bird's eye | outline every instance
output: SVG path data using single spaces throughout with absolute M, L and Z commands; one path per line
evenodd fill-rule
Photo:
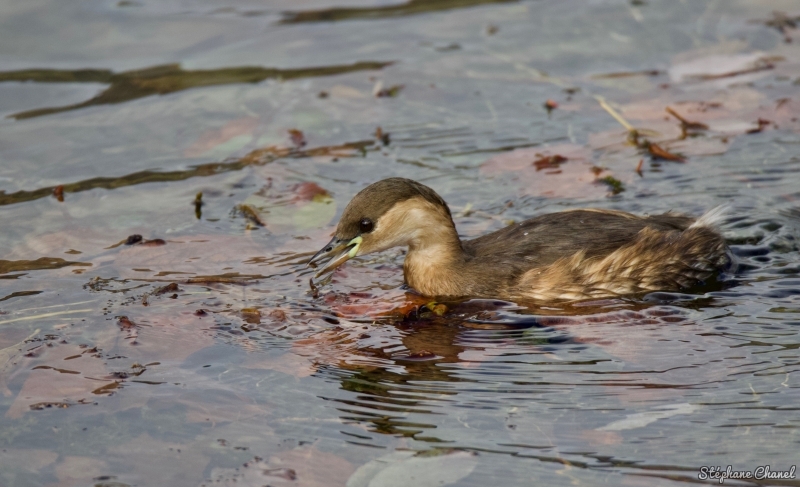
M 367 218 L 363 218 L 360 222 L 360 231 L 363 233 L 368 233 L 372 231 L 374 227 L 373 221 L 371 219 Z

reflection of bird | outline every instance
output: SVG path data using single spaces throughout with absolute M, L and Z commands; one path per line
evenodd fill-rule
M 374 183 L 357 194 L 345 209 L 332 240 L 308 262 L 312 265 L 325 262 L 317 276 L 333 270 L 351 258 L 399 246 L 409 246 L 403 269 L 406 283 L 420 293 L 430 296 L 464 296 L 515 299 L 574 300 L 659 290 L 677 290 L 696 285 L 730 263 L 729 253 L 723 238 L 713 224 L 722 216 L 722 211 L 711 211 L 699 219 L 670 213 L 641 217 L 619 211 L 596 209 L 578 209 L 539 216 L 471 240 L 460 241 L 447 204 L 433 189 L 408 179 L 391 178 Z

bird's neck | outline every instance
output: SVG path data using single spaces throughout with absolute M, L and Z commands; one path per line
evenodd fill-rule
M 428 296 L 457 296 L 462 294 L 462 281 L 460 273 L 465 257 L 462 245 L 452 220 L 449 215 L 440 215 L 438 221 L 430 222 L 409 241 L 408 251 L 404 264 L 404 275 L 406 284 L 421 293 Z

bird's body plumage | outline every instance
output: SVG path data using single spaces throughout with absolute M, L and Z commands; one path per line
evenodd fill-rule
M 541 215 L 470 240 L 459 239 L 449 210 L 443 200 L 430 188 L 408 179 L 392 178 L 371 185 L 356 196 L 345 210 L 333 241 L 350 242 L 350 257 L 404 245 L 410 247 L 403 267 L 407 284 L 424 295 L 486 297 L 520 300 L 573 300 L 604 297 L 660 290 L 679 290 L 702 282 L 730 262 L 728 250 L 723 238 L 713 224 L 671 213 L 642 217 L 615 210 L 583 209 Z M 371 222 L 369 232 L 359 232 L 359 223 Z

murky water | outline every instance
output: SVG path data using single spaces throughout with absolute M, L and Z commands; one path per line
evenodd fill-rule
M 76 3 L 43 0 L 0 4 L 0 440 L 0 484 L 11 486 L 206 486 L 672 485 L 697 481 L 701 466 L 786 470 L 797 464 L 800 349 L 800 51 L 800 5 L 795 1 L 407 1 L 99 1 Z M 351 262 L 315 293 L 304 261 L 325 242 L 346 202 L 365 185 L 391 175 L 415 178 L 434 188 L 450 203 L 462 236 L 475 236 L 544 212 L 590 206 L 644 213 L 674 210 L 697 215 L 721 203 L 734 208 L 725 230 L 739 267 L 703 289 L 570 305 L 523 306 L 486 300 L 452 303 L 440 318 L 402 288 L 402 252 L 392 251 Z M 642 134 L 686 162 L 657 159 L 629 142 L 626 130 L 599 101 Z M 685 135 L 666 106 L 693 123 Z M 761 485 L 800 485 L 792 479 L 749 481 Z

